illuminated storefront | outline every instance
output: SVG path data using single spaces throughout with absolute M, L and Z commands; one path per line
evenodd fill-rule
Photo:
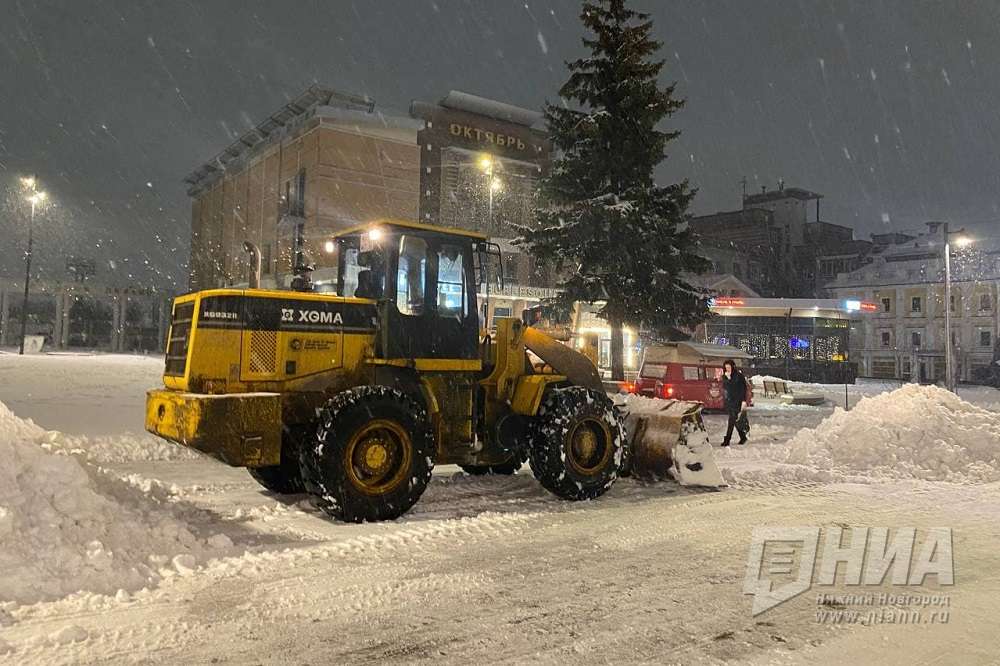
M 854 300 L 739 298 L 719 297 L 710 301 L 710 309 L 714 316 L 699 327 L 696 337 L 702 341 L 734 346 L 754 356 L 755 372 L 804 381 L 842 381 L 845 377 L 853 381 L 857 371 L 856 365 L 849 357 L 851 330 L 865 314 L 876 310 L 876 304 Z

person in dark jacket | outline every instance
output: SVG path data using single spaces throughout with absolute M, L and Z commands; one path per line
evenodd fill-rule
M 744 376 L 736 367 L 734 361 L 726 360 L 723 365 L 723 378 L 724 402 L 728 416 L 727 431 L 722 446 L 729 446 L 734 427 L 737 431 L 740 438 L 738 444 L 742 445 L 746 443 L 749 426 L 745 413 L 748 405 L 748 390 L 747 381 Z

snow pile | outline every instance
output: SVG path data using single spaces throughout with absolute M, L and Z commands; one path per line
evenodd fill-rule
M 46 437 L 46 432 L 29 421 L 21 420 L 0 402 L 0 518 L 0 602 L 27 603 L 61 597 L 80 590 L 109 594 L 121 589 L 139 589 L 168 576 L 187 574 L 212 551 L 233 546 L 223 534 L 206 540 L 198 537 L 182 519 L 180 509 L 168 503 L 165 493 L 148 495 L 106 474 L 75 456 L 59 455 L 45 450 L 37 443 Z
M 815 428 L 801 430 L 788 442 L 784 462 L 809 466 L 821 470 L 871 473 L 888 477 L 962 482 L 988 482 L 1000 480 L 1000 419 L 996 413 L 968 403 L 952 393 L 938 387 L 909 384 L 894 391 L 864 398 L 849 412 L 838 409 Z
M 139 434 L 107 435 L 86 437 L 69 435 L 58 431 L 45 431 L 35 440 L 46 450 L 76 455 L 81 455 L 92 461 L 102 463 L 119 463 L 143 461 L 166 461 L 195 459 L 201 457 L 198 453 L 181 445 L 167 441 L 147 433 Z
M 624 414 L 633 413 L 641 413 L 656 412 L 662 410 L 668 401 L 663 399 L 647 397 L 642 395 L 628 393 L 630 394 L 616 394 L 611 396 L 614 403 Z
M 750 378 L 751 382 L 756 386 L 763 386 L 764 381 L 771 382 L 785 382 L 789 384 L 791 383 L 781 378 L 773 376 L 767 375 L 755 375 Z

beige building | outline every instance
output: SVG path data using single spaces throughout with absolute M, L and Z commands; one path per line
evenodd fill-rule
M 418 213 L 420 153 L 415 140 L 420 121 L 378 114 L 370 101 L 313 86 L 185 178 L 193 199 L 192 220 L 191 289 L 246 283 L 249 265 L 242 243 L 249 240 L 262 248 L 264 285 L 288 286 L 291 274 L 296 227 L 303 231 L 306 254 L 321 267 L 323 251 L 322 240 L 326 232 L 385 217 L 416 219 Z
M 929 222 L 927 233 L 892 246 L 876 256 L 870 265 L 839 276 L 826 286 L 829 292 L 839 299 L 867 301 L 875 304 L 876 310 L 860 321 L 851 338 L 851 357 L 859 363 L 859 375 L 943 382 L 945 374 L 945 329 L 943 225 Z M 981 247 L 953 253 L 951 319 L 955 367 L 960 380 L 973 379 L 977 369 L 992 363 L 1000 323 L 997 306 L 1000 289 L 1000 253 Z
M 522 310 L 553 294 L 551 273 L 509 243 L 511 225 L 526 223 L 533 210 L 534 183 L 547 163 L 550 148 L 544 133 L 533 127 L 540 119 L 539 113 L 454 91 L 437 104 L 414 102 L 410 117 L 381 113 L 370 100 L 314 86 L 229 146 L 186 178 L 193 201 L 190 288 L 247 285 L 250 265 L 243 244 L 248 240 L 262 249 L 262 286 L 288 288 L 296 261 L 314 266 L 313 281 L 322 288 L 330 232 L 384 218 L 398 218 L 482 231 L 492 236 L 503 249 L 507 284 L 502 293 L 491 293 L 489 316 L 518 316 Z

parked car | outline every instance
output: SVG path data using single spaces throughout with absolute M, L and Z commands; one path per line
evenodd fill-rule
M 714 344 L 687 342 L 671 342 L 647 346 L 644 351 L 639 370 L 633 389 L 634 393 L 651 397 L 694 401 L 701 402 L 706 409 L 724 409 L 724 399 L 722 386 L 723 362 L 731 358 L 746 376 L 750 390 L 750 398 L 748 402 L 752 405 L 752 384 L 750 380 L 749 361 L 754 357 L 738 348 Z

